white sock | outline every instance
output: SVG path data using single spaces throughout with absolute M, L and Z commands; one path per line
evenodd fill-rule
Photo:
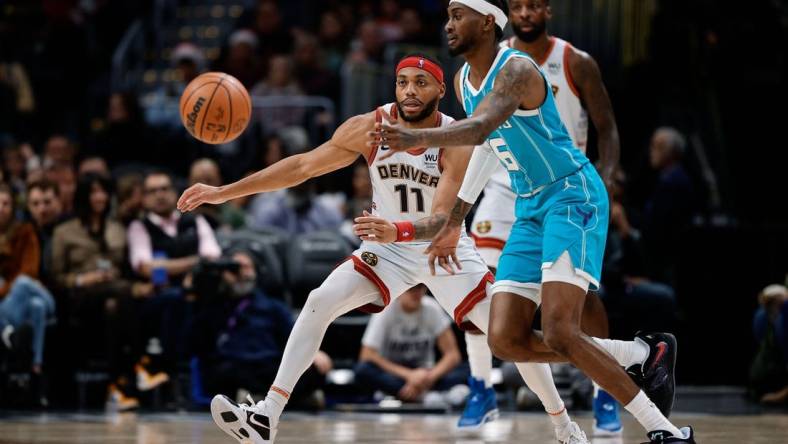
M 264 401 L 269 408 L 268 413 L 272 415 L 275 419 L 282 415 L 281 414 L 289 399 L 289 392 L 287 397 L 277 391 L 272 389 L 268 391 L 265 401 Z
M 676 438 L 683 436 L 681 431 L 668 421 L 660 411 L 641 390 L 632 401 L 624 407 L 631 413 L 646 430 L 648 432 L 659 430 L 663 430 L 673 434 Z
M 492 387 L 491 373 L 492 369 L 492 353 L 487 343 L 487 336 L 482 334 L 475 334 L 465 333 L 466 347 L 472 377 L 483 380 L 486 388 Z
M 551 370 L 549 364 L 521 363 L 516 363 L 515 365 L 529 388 L 538 396 L 556 429 L 562 429 L 571 422 L 563 402 L 554 383 Z
M 341 315 L 366 304 L 376 302 L 380 297 L 377 287 L 360 274 L 354 271 L 353 262 L 347 261 L 335 269 L 318 289 L 312 291 L 299 315 L 289 336 L 277 374 L 272 386 L 290 395 L 302 374 L 312 365 L 326 331 L 331 322 Z M 266 404 L 270 400 L 273 413 L 280 414 L 287 402 L 287 397 L 271 389 L 266 398 Z
M 649 350 L 648 346 L 642 342 L 634 341 L 625 341 L 606 339 L 592 338 L 597 344 L 611 354 L 622 367 L 627 368 L 636 364 L 642 364 L 648 358 Z

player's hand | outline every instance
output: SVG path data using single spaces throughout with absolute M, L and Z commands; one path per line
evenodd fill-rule
M 423 252 L 429 255 L 428 262 L 431 274 L 436 275 L 435 262 L 437 261 L 439 266 L 445 270 L 450 274 L 456 274 L 452 264 L 456 265 L 457 269 L 462 269 L 461 264 L 456 255 L 457 245 L 459 241 L 461 233 L 461 227 L 456 227 L 445 225 L 433 238 L 430 246 Z
M 362 216 L 354 219 L 355 223 L 352 228 L 355 235 L 359 236 L 361 240 L 382 243 L 391 243 L 396 241 L 397 237 L 397 228 L 393 223 L 379 217 L 375 217 L 364 209 Z
M 375 123 L 375 130 L 367 133 L 368 138 L 367 145 L 370 147 L 386 147 L 390 150 L 379 159 L 383 160 L 393 155 L 397 152 L 419 147 L 418 130 L 412 130 L 404 127 L 403 125 L 390 120 L 386 114 L 382 112 L 383 122 Z
M 191 211 L 204 204 L 220 204 L 225 202 L 227 200 L 220 196 L 220 188 L 198 183 L 186 189 L 179 199 L 177 205 L 178 210 L 185 213 Z

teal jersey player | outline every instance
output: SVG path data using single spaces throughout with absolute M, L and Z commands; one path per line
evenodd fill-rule
M 551 267 L 565 251 L 579 278 L 587 280 L 592 289 L 598 289 L 608 225 L 608 197 L 601 179 L 586 157 L 573 143 L 559 115 L 549 83 L 535 62 L 526 54 L 510 48 L 500 48 L 490 69 L 478 88 L 474 88 L 469 79 L 470 66 L 467 62 L 461 69 L 459 79 L 462 104 L 469 118 L 493 88 L 497 77 L 503 67 L 514 58 L 526 59 L 540 73 L 545 85 L 545 99 L 540 107 L 528 110 L 518 109 L 486 138 L 487 144 L 479 149 L 491 151 L 508 171 L 512 188 L 517 196 L 515 211 L 517 219 L 501 256 L 496 276 L 497 286 L 530 288 L 542 282 L 542 269 Z M 535 303 L 541 302 L 537 293 Z

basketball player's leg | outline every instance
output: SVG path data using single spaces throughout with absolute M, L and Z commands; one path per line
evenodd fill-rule
M 675 362 L 675 341 L 671 335 L 661 335 L 661 345 L 653 349 L 643 340 L 626 343 L 626 352 L 614 357 L 602 346 L 613 345 L 607 349 L 619 352 L 614 341 L 591 338 L 581 330 L 582 314 L 589 288 L 598 289 L 607 234 L 608 218 L 608 202 L 604 184 L 590 165 L 568 178 L 561 188 L 543 196 L 544 218 L 542 281 L 542 323 L 545 345 L 566 358 L 625 406 L 649 432 L 663 430 L 679 438 L 683 433 L 666 419 L 662 412 L 632 380 L 622 366 L 640 365 L 635 368 L 638 377 L 667 415 L 673 404 L 673 369 Z M 653 373 L 652 369 L 659 370 L 659 376 Z
M 544 343 L 557 353 L 565 357 L 623 405 L 648 431 L 665 430 L 676 436 L 682 436 L 682 432 L 667 420 L 661 412 L 637 386 L 623 369 L 620 363 L 601 346 L 599 340 L 590 337 L 583 333 L 580 327 L 583 307 L 585 303 L 587 289 L 565 281 L 575 281 L 576 275 L 563 280 L 545 281 L 542 287 L 542 322 L 544 334 Z M 556 279 L 561 274 L 568 276 L 575 273 L 570 261 L 568 266 L 561 266 L 567 261 L 559 260 L 552 270 L 555 274 L 551 278 Z M 644 349 L 643 360 L 647 358 L 648 351 Z
M 570 442 L 571 437 L 577 438 L 579 442 L 586 442 L 580 438 L 585 436 L 577 424 L 573 423 L 570 418 L 554 382 L 549 364 L 543 363 L 536 363 L 516 362 L 515 365 L 527 386 L 535 393 L 540 400 L 554 427 L 559 442 Z M 483 332 L 488 332 L 490 327 L 489 323 L 493 316 L 491 310 L 499 294 L 489 296 L 474 306 L 467 316 L 470 321 Z M 488 286 L 488 292 L 492 292 L 492 286 Z M 527 300 L 520 296 L 516 297 L 520 300 Z
M 347 261 L 334 270 L 319 287 L 311 292 L 295 323 L 287 342 L 279 370 L 273 384 L 272 393 L 281 396 L 291 393 L 298 379 L 312 364 L 328 327 L 338 317 L 355 309 L 380 300 L 381 296 L 378 287 L 367 278 L 356 271 L 351 261 Z
M 515 219 L 514 214 L 514 194 L 508 190 L 500 190 L 492 187 L 485 191 L 484 196 L 480 202 L 471 225 L 471 233 L 476 249 L 484 262 L 493 274 L 495 275 L 503 248 L 508 237 Z M 487 342 L 486 336 L 467 331 L 465 336 L 468 355 L 472 376 L 476 378 L 484 380 L 487 387 L 491 387 L 492 353 Z
M 592 379 L 593 387 L 593 394 L 592 409 L 594 413 L 594 436 L 617 436 L 623 434 L 623 427 L 620 419 L 618 403 Z M 581 329 L 587 336 L 603 339 L 609 338 L 609 324 L 606 309 L 597 292 L 588 292 L 585 300 L 581 322 Z
M 279 418 L 299 378 L 312 364 L 328 327 L 333 320 L 345 313 L 368 304 L 380 303 L 381 297 L 380 289 L 367 278 L 355 270 L 353 261 L 348 260 L 335 269 L 319 288 L 312 291 L 294 325 L 285 347 L 280 366 L 273 384 L 264 401 L 259 402 L 255 405 L 236 404 L 232 399 L 219 395 L 215 396 L 211 406 L 212 414 L 215 422 L 227 433 L 240 441 L 252 435 L 252 443 L 273 443 Z
M 499 260 L 495 284 L 493 285 L 488 336 L 488 341 L 493 354 L 501 359 L 513 362 L 565 362 L 565 358 L 558 356 L 542 343 L 531 328 L 540 299 L 542 243 L 542 231 L 539 221 L 518 219 L 515 223 Z

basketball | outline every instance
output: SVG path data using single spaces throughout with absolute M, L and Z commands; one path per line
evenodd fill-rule
M 231 75 L 219 72 L 209 72 L 201 75 L 192 80 L 185 89 L 180 100 L 180 113 L 182 122 L 190 134 L 202 142 L 210 144 L 220 144 L 230 142 L 239 136 L 245 129 L 249 122 L 252 108 L 251 99 L 246 89 L 241 82 Z

